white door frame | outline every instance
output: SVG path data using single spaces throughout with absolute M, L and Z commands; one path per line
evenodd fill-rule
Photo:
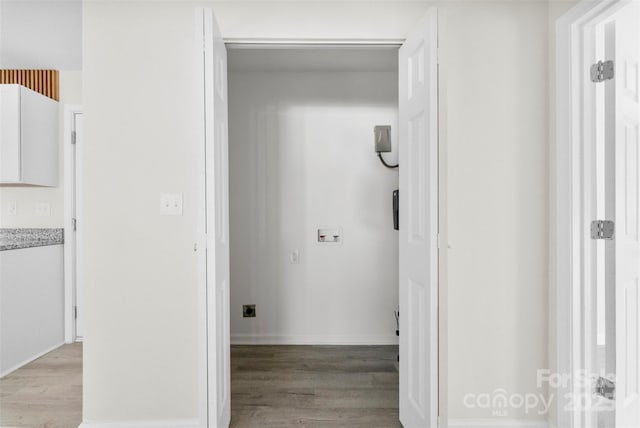
M 591 256 L 590 239 L 587 235 L 591 218 L 590 209 L 593 197 L 591 186 L 595 177 L 592 168 L 592 148 L 595 137 L 591 115 L 594 110 L 594 102 L 588 85 L 594 85 L 589 79 L 588 70 L 593 57 L 594 25 L 602 21 L 632 0 L 583 0 L 556 21 L 556 126 L 555 139 L 556 143 L 555 234 L 555 265 L 554 276 L 556 291 L 556 373 L 570 380 L 549 391 L 555 394 L 557 413 L 557 427 L 578 428 L 583 426 L 587 415 L 576 400 L 590 387 L 578 384 L 580 372 L 587 369 L 586 354 L 590 332 L 585 330 L 585 299 L 590 299 L 590 287 L 592 276 L 589 262 Z
M 205 200 L 200 200 L 199 205 L 200 218 L 197 231 L 198 237 L 194 249 L 200 252 L 199 259 L 199 290 L 198 294 L 200 303 L 199 308 L 199 362 L 198 366 L 200 399 L 199 405 L 200 423 L 200 428 L 214 428 L 208 426 L 209 403 L 207 378 L 208 379 L 209 344 L 214 333 L 209 329 L 209 310 L 207 303 L 207 297 L 213 290 L 213 284 L 208 284 L 206 274 L 206 254 L 200 249 L 214 246 L 213 237 L 205 235 Z M 225 44 L 233 44 L 235 48 L 240 46 L 273 45 L 294 47 L 316 46 L 320 45 L 329 46 L 343 46 L 347 45 L 370 46 L 384 46 L 395 45 L 400 46 L 405 40 L 391 39 L 387 40 L 379 39 L 346 39 L 318 40 L 284 39 L 268 39 L 254 38 L 252 39 L 225 39 Z M 199 193 L 204 194 L 204 183 L 209 172 L 203 159 L 199 157 L 200 161 L 197 175 L 200 188 Z M 202 47 L 202 23 L 197 24 L 198 31 L 195 36 L 197 48 Z M 431 407 L 438 409 L 438 398 L 442 385 L 438 385 L 435 389 L 438 393 L 432 397 Z M 204 65 L 203 58 L 199 55 L 196 60 L 199 65 L 196 69 L 201 70 Z M 433 202 L 436 214 L 439 210 L 439 201 L 437 193 Z M 195 76 L 195 82 L 200 85 L 204 85 L 203 75 Z M 437 284 L 431 284 L 436 287 L 435 296 L 439 293 L 439 280 Z M 436 336 L 431 343 L 438 347 L 438 337 Z M 439 349 L 434 349 L 431 354 L 439 357 Z M 201 15 L 196 11 L 196 21 Z M 438 260 L 435 260 L 434 265 L 438 266 Z M 204 113 L 201 121 L 204 123 Z M 198 150 L 196 156 L 201 154 Z
M 64 232 L 65 242 L 69 236 L 76 235 L 76 245 L 69 245 L 66 241 L 64 247 L 64 321 L 65 343 L 73 343 L 76 339 L 75 318 L 74 313 L 76 286 L 75 279 L 78 275 L 78 268 L 81 264 L 79 259 L 81 254 L 78 250 L 78 233 L 73 231 L 73 211 L 74 197 L 76 198 L 76 217 L 81 205 L 77 203 L 78 195 L 73 195 L 72 188 L 78 193 L 79 174 L 81 158 L 77 150 L 74 158 L 74 148 L 72 144 L 72 134 L 75 130 L 75 115 L 84 113 L 81 105 L 64 105 L 63 151 L 64 161 Z M 76 173 L 74 178 L 74 168 Z

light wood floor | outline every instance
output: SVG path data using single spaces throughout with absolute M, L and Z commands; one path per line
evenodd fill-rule
M 233 346 L 231 362 L 232 370 L 232 427 L 240 428 L 263 427 L 283 428 L 288 427 L 349 427 L 386 428 L 401 427 L 398 421 L 398 373 L 395 367 L 397 346 Z M 63 346 L 14 372 L 0 380 L 0 427 L 63 428 L 77 428 L 81 421 L 82 360 L 82 344 L 72 344 Z
M 232 346 L 231 357 L 232 420 L 231 427 L 243 428 L 258 427 L 374 427 L 385 428 L 402 427 L 398 421 L 398 374 L 395 365 L 398 346 Z
M 63 346 L 11 373 L 0 380 L 0 427 L 61 428 L 77 428 L 81 422 L 82 390 L 82 346 L 79 342 Z

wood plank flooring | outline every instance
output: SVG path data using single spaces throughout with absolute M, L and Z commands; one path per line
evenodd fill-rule
M 401 427 L 398 421 L 398 373 L 395 367 L 397 346 L 233 346 L 231 351 L 232 381 L 232 428 L 269 427 L 278 428 L 295 427 L 349 427 L 386 428 Z M 5 377 L 0 380 L 0 427 L 63 428 L 77 428 L 81 421 L 82 357 L 82 344 L 72 344 L 63 346 Z
M 401 426 L 398 420 L 398 374 L 395 364 L 398 346 L 232 346 L 231 355 L 232 422 L 231 427 L 243 428 L 260 427 L 369 427 L 392 428 Z
M 64 345 L 0 379 L 0 427 L 61 428 L 77 428 L 81 422 L 82 404 L 82 344 L 76 343 Z

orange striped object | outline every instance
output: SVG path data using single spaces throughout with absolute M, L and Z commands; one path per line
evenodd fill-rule
M 0 84 L 20 84 L 32 90 L 55 100 L 59 102 L 59 74 L 58 70 L 42 70 L 38 69 L 22 70 L 0 69 Z

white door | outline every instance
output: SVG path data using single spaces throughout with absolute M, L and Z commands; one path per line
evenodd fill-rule
M 399 193 L 400 197 L 399 266 L 400 350 L 400 420 L 405 428 L 418 428 L 437 427 L 438 407 L 437 403 L 438 383 L 437 339 L 438 325 L 438 251 L 437 244 L 438 222 L 437 212 L 438 184 L 438 145 L 437 86 L 438 82 L 437 53 L 437 9 L 430 9 L 417 28 L 406 40 L 399 52 Z
M 80 210 L 77 208 L 82 206 L 82 193 L 80 188 L 82 175 L 79 159 L 81 159 L 81 153 L 83 145 L 83 117 L 82 113 L 74 113 L 74 120 L 75 144 L 73 144 L 72 169 L 74 187 L 72 190 L 72 210 L 74 235 L 71 240 L 74 246 L 73 265 L 74 278 L 73 278 L 75 302 L 74 301 L 75 333 L 75 341 L 81 341 L 84 339 L 83 286 L 81 265 L 78 260 L 82 250 L 81 245 L 81 234 L 82 220 L 78 218 Z
M 219 428 L 228 426 L 230 422 L 230 336 L 229 313 L 229 227 L 228 215 L 229 209 L 228 184 L 227 83 L 227 67 L 226 50 L 214 14 L 210 9 L 203 9 L 204 42 L 205 166 L 206 232 L 206 271 L 208 367 L 207 391 L 208 397 L 208 426 Z
M 640 223 L 640 142 L 639 137 L 640 113 L 640 5 L 634 0 L 618 15 L 613 23 L 615 38 L 614 78 L 615 92 L 615 279 L 615 319 L 616 416 L 616 428 L 640 428 Z

